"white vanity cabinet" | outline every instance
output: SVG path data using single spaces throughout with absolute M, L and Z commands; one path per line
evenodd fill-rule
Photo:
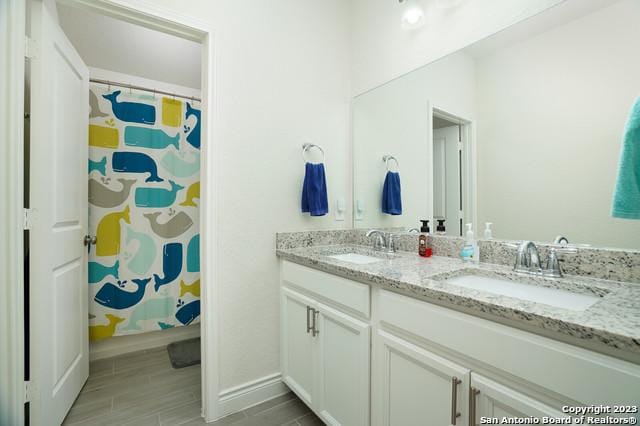
M 374 388 L 377 392 L 376 401 L 372 406 L 374 410 L 372 424 L 388 426 L 403 425 L 407 426 L 440 425 L 468 425 L 467 395 L 470 383 L 470 371 L 466 368 L 384 331 L 378 330 L 376 336 L 376 363 L 373 380 Z
M 329 425 L 364 426 L 369 424 L 370 336 L 370 326 L 366 319 L 369 309 L 368 286 L 348 281 L 347 295 L 336 294 L 334 299 L 329 298 L 333 286 L 346 284 L 337 277 L 285 262 L 282 269 L 281 308 L 281 368 L 284 382 Z M 366 305 L 352 302 L 361 300 L 363 289 L 366 293 Z
M 538 418 L 546 417 L 555 418 L 568 418 L 569 416 L 554 408 L 502 384 L 496 382 L 479 374 L 471 373 L 471 387 L 469 390 L 469 415 L 474 419 L 469 425 L 478 425 L 483 417 L 488 418 L 516 417 L 521 418 L 533 417 Z
M 288 384 L 307 405 L 311 406 L 315 404 L 315 383 L 314 370 L 317 354 L 315 338 L 310 331 L 312 311 L 316 304 L 313 300 L 283 287 L 281 291 L 281 363 L 283 380 Z
M 568 418 L 560 409 L 565 405 L 637 405 L 640 397 L 640 366 L 635 364 L 430 303 L 289 262 L 283 260 L 281 267 L 281 361 L 283 381 L 328 424 L 349 426 L 480 425 L 482 417 L 537 417 Z
M 367 425 L 369 417 L 369 378 L 370 374 L 369 363 L 370 337 L 370 328 L 368 324 L 319 303 L 318 308 L 319 312 L 317 326 L 318 333 L 317 362 L 317 409 L 321 418 L 331 425 Z
M 382 330 L 376 330 L 375 356 L 376 362 L 373 371 L 373 394 L 377 403 L 372 404 L 373 410 L 372 424 L 385 426 L 404 425 L 424 425 L 427 418 L 429 425 L 480 425 L 482 417 L 489 418 L 515 417 L 519 418 L 534 417 L 569 418 L 561 411 L 505 385 L 478 374 L 459 364 L 395 335 Z

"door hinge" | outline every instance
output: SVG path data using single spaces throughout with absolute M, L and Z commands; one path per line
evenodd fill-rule
M 32 381 L 25 381 L 24 384 L 24 402 L 31 402 L 37 399 L 39 390 L 36 383 Z
M 33 220 L 34 215 L 32 209 L 24 208 L 23 211 L 23 230 L 27 230 L 31 229 L 31 227 Z
M 38 57 L 38 45 L 35 40 L 32 39 L 28 37 L 25 37 L 25 57 L 29 59 L 37 59 Z

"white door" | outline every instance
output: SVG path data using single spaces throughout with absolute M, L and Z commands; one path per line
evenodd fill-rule
M 526 418 L 530 416 L 540 418 L 545 416 L 557 418 L 565 418 L 569 417 L 561 411 L 520 393 L 508 387 L 493 381 L 475 373 L 471 373 L 471 389 L 469 397 L 471 403 L 471 407 L 470 411 L 474 417 L 474 421 L 471 425 L 486 424 L 481 422 L 481 417 L 502 419 L 503 417 L 512 418 Z
M 317 369 L 318 379 L 317 412 L 328 425 L 364 426 L 369 424 L 369 383 L 370 371 L 369 367 L 370 331 L 368 324 L 351 317 L 329 307 L 319 304 L 315 332 L 318 343 L 318 365 Z
M 434 146 L 434 217 L 439 215 L 435 212 L 444 211 L 442 215 L 446 220 L 446 229 L 448 235 L 461 235 L 461 229 L 459 213 L 462 209 L 461 196 L 461 177 L 460 172 L 461 168 L 460 133 L 460 129 L 458 125 L 433 130 Z M 438 190 L 444 191 L 444 194 L 437 198 Z M 436 189 L 435 184 L 439 182 L 440 188 Z M 441 206 L 437 205 L 440 202 L 444 204 Z M 436 160 L 441 163 L 436 165 Z M 439 154 L 439 158 L 435 157 Z M 438 177 L 436 173 L 440 174 Z
M 33 1 L 31 23 L 32 37 L 37 46 L 35 57 L 30 60 L 31 70 L 30 207 L 35 211 L 30 233 L 30 362 L 33 380 L 39 391 L 31 404 L 31 425 L 56 425 L 61 423 L 88 377 L 88 341 L 87 248 L 83 245 L 88 219 L 87 162 L 89 75 L 87 68 L 41 1 Z
M 374 419 L 371 424 L 389 426 L 426 426 L 467 425 L 468 419 L 467 400 L 470 374 L 469 370 L 407 341 L 379 329 L 376 337 L 375 350 L 376 361 L 373 389 L 374 400 L 372 402 Z
M 433 205 L 433 218 L 446 218 L 446 139 L 441 137 L 435 137 L 437 130 L 434 130 L 433 152 Z M 436 223 L 432 224 L 435 231 Z
M 315 402 L 314 378 L 315 372 L 315 341 L 312 331 L 312 325 L 314 309 L 316 305 L 313 300 L 283 287 L 281 293 L 281 356 L 283 381 L 308 405 L 312 407 Z

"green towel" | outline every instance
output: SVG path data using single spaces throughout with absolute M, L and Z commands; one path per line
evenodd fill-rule
M 614 193 L 612 211 L 612 217 L 631 219 L 640 219 L 640 96 L 634 103 L 624 131 L 617 180 Z

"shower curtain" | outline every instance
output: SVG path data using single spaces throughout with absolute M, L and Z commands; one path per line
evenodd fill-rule
M 200 111 L 192 103 L 148 93 L 115 89 L 101 85 L 92 85 L 90 93 L 89 158 L 89 233 L 97 238 L 96 244 L 89 246 L 90 253 L 88 269 L 90 333 L 91 340 L 164 329 L 191 324 L 200 320 L 200 278 L 199 231 Z

